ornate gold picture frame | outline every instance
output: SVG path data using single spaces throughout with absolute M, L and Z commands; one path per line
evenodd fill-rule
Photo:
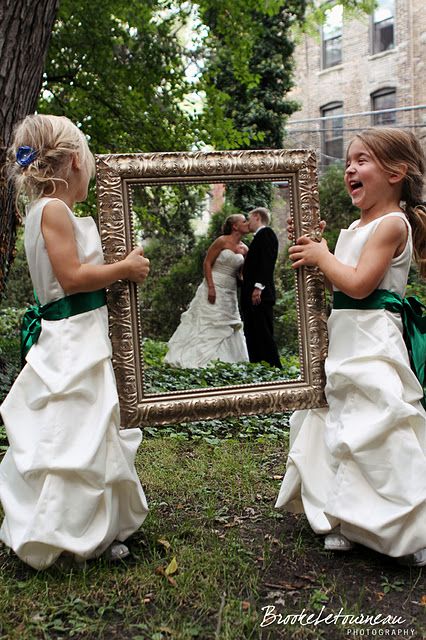
M 122 423 L 124 427 L 167 424 L 217 418 L 233 415 L 262 414 L 286 410 L 324 406 L 324 362 L 327 350 L 326 316 L 323 278 L 316 268 L 302 268 L 295 272 L 297 319 L 299 340 L 300 374 L 297 379 L 209 388 L 190 389 L 164 393 L 150 393 L 146 390 L 143 348 L 143 316 L 141 323 L 137 286 L 126 281 L 116 283 L 108 290 L 108 305 L 114 367 L 120 401 Z M 284 180 L 289 187 L 289 210 L 296 236 L 318 230 L 319 206 L 315 153 L 310 150 L 271 150 L 97 155 L 96 163 L 99 227 L 106 262 L 113 262 L 124 257 L 135 245 L 132 208 L 132 191 L 135 187 L 143 189 L 149 186 L 230 183 L 252 181 L 277 183 Z M 143 287 L 149 287 L 149 279 Z

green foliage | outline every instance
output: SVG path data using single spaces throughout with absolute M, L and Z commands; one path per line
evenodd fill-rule
M 202 441 L 212 445 L 219 445 L 224 440 L 235 439 L 241 441 L 255 441 L 262 442 L 274 440 L 284 440 L 288 439 L 289 414 L 281 412 L 267 415 L 255 415 L 232 417 L 186 423 L 181 423 L 177 425 L 165 425 L 158 427 L 144 427 L 144 434 L 150 438 L 167 437 L 179 440 Z
M 275 338 L 280 354 L 286 358 L 287 354 L 297 354 L 299 350 L 299 342 L 297 318 L 296 292 L 295 281 L 295 274 L 288 257 L 287 250 L 278 259 L 275 272 L 276 292 L 276 303 L 274 307 L 274 330 Z
M 248 2 L 226 2 L 218 3 L 211 0 L 203 0 L 199 3 L 201 19 L 209 29 L 205 43 L 205 63 L 200 85 L 206 95 L 206 128 L 211 131 L 211 141 L 218 148 L 226 148 L 229 144 L 229 129 L 234 129 L 240 134 L 232 140 L 234 148 L 242 147 L 249 148 L 282 147 L 284 118 L 296 110 L 296 103 L 285 98 L 292 85 L 293 53 L 294 44 L 288 35 L 292 24 L 303 17 L 306 2 L 298 0 L 283 2 L 262 2 L 253 0 Z
M 0 309 L 7 309 L 8 307 L 21 308 L 25 308 L 34 303 L 33 289 L 31 280 L 25 255 L 23 235 L 23 230 L 21 227 L 18 231 L 15 252 L 15 257 L 10 270 L 5 290 L 1 298 Z
M 187 185 L 179 184 L 176 185 L 147 186 L 143 188 L 135 188 L 132 192 L 132 209 L 135 215 L 134 223 L 136 235 L 141 235 L 144 240 L 154 238 L 160 240 L 173 238 L 175 248 L 178 253 L 187 250 L 194 242 L 194 236 L 192 221 L 201 215 L 205 206 L 208 189 L 208 185 Z
M 8 308 L 0 310 L 0 404 L 4 399 L 17 376 L 21 368 L 20 359 L 20 328 L 24 309 Z
M 186 150 L 192 146 L 196 135 L 194 114 L 185 107 L 185 96 L 192 89 L 185 75 L 185 52 L 178 33 L 185 19 L 185 11 L 180 12 L 178 3 L 160 0 L 106 0 L 88 3 L 83 0 L 61 0 L 57 19 L 53 30 L 38 107 L 38 112 L 64 115 L 80 125 L 87 136 L 93 153 L 113 153 Z M 96 215 L 95 192 L 91 189 L 87 202 L 81 205 L 82 209 Z
M 62 0 L 52 36 L 45 72 L 45 80 L 39 107 L 43 112 L 64 114 L 81 125 L 96 152 L 166 151 L 187 149 L 193 139 L 189 116 L 180 106 L 188 87 L 184 72 L 183 49 L 175 32 L 179 24 L 175 11 L 170 11 L 172 3 L 154 0 L 143 2 L 136 0 L 106 0 L 90 3 L 79 0 Z
M 149 286 L 142 287 L 140 291 L 141 309 L 141 318 L 143 329 L 145 335 L 154 336 L 162 340 L 168 339 L 177 327 L 181 315 L 189 305 L 202 278 L 202 261 L 204 257 L 197 249 L 188 254 L 183 256 L 174 264 L 165 269 L 166 265 L 173 256 L 173 242 L 169 240 L 168 242 L 163 241 L 160 251 L 160 243 L 153 243 L 146 252 L 151 261 L 153 268 L 150 274 Z
M 426 281 L 421 278 L 416 266 L 412 266 L 409 273 L 408 282 L 406 293 L 407 296 L 416 296 L 426 305 Z
M 251 210 L 257 207 L 263 207 L 270 208 L 273 194 L 273 187 L 271 182 L 245 182 L 227 184 L 226 194 L 228 201 L 233 204 L 238 211 L 246 214 Z
M 26 309 L 12 308 L 4 308 L 0 310 L 0 337 L 5 340 L 19 340 L 20 336 L 20 329 L 23 315 L 24 315 Z
M 377 5 L 377 0 L 327 0 L 327 2 L 318 3 L 316 0 L 308 0 L 306 4 L 306 10 L 304 20 L 297 25 L 298 30 L 302 31 L 314 37 L 319 37 L 320 32 L 318 27 L 325 23 L 326 15 L 325 13 L 337 5 L 342 5 L 344 9 L 346 19 L 364 19 L 373 12 Z
M 144 339 L 143 350 L 146 365 L 145 372 L 145 384 L 150 393 L 165 393 L 170 391 L 183 390 L 190 388 L 204 388 L 244 384 L 256 384 L 260 382 L 268 382 L 279 381 L 284 378 L 295 379 L 301 374 L 297 355 L 288 355 L 282 360 L 283 369 L 279 370 L 264 363 L 227 363 L 219 361 L 214 361 L 204 368 L 183 369 L 164 364 L 163 359 L 167 351 L 167 343 Z
M 205 60 L 200 87 L 206 94 L 204 114 L 205 126 L 210 134 L 210 142 L 217 148 L 234 148 L 282 148 L 285 118 L 297 109 L 297 104 L 286 96 L 292 86 L 293 56 L 294 43 L 290 34 L 291 26 L 303 17 L 305 6 L 304 0 L 265 2 L 253 0 L 246 2 L 226 2 L 218 3 L 212 0 L 201 0 L 200 5 L 200 15 L 208 30 L 203 53 Z M 227 198 L 241 211 L 246 212 L 257 206 L 270 207 L 271 193 L 271 183 L 245 182 L 227 185 Z M 230 139 L 229 133 L 233 130 L 239 133 Z
M 359 218 L 359 210 L 353 205 L 344 183 L 344 167 L 340 165 L 331 165 L 321 177 L 319 183 L 320 210 L 321 218 L 325 220 L 327 224 L 324 235 L 328 242 L 329 248 L 333 251 L 338 236 L 341 229 L 348 227 L 350 223 Z

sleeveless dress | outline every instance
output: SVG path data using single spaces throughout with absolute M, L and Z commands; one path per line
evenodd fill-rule
M 285 474 L 275 507 L 294 512 L 304 511 L 313 530 L 317 533 L 326 534 L 339 524 L 342 534 L 352 541 L 360 543 L 381 553 L 396 557 L 417 552 L 426 546 L 426 415 L 420 402 L 424 391 L 410 367 L 408 355 L 402 335 L 402 323 L 399 315 L 382 309 L 372 310 L 341 309 L 332 311 L 328 321 L 329 351 L 326 363 L 326 393 L 328 408 L 294 412 L 290 422 L 290 450 Z M 411 230 L 403 213 L 395 212 L 379 218 L 359 228 L 357 222 L 341 232 L 335 250 L 336 257 L 345 264 L 356 267 L 363 247 L 385 217 L 396 216 L 403 218 L 407 224 L 409 235 L 404 251 L 393 260 L 378 289 L 386 289 L 404 295 L 412 252 Z
M 10 445 L 0 466 L 0 499 L 6 514 L 0 530 L 0 539 L 25 562 L 36 569 L 48 568 L 64 550 L 80 558 L 98 557 L 115 539 L 123 541 L 140 526 L 147 514 L 147 503 L 134 466 L 134 458 L 141 439 L 140 429 L 119 430 L 120 416 L 108 334 L 107 307 L 97 309 L 58 321 L 42 320 L 42 330 L 38 341 L 28 352 L 25 365 L 0 408 Z M 41 231 L 42 209 L 51 198 L 43 198 L 30 205 L 25 224 L 25 247 L 32 281 L 41 305 L 65 295 L 52 270 Z M 82 263 L 103 264 L 103 257 L 99 235 L 93 218 L 77 218 L 68 210 L 74 231 L 79 258 Z
M 230 363 L 237 362 L 245 362 L 249 360 L 241 319 L 238 307 L 237 288 L 237 274 L 244 261 L 244 256 L 229 249 L 223 249 L 218 256 L 212 268 L 212 276 L 216 291 L 216 300 L 214 304 L 208 303 L 208 286 L 205 278 L 200 285 L 187 311 L 182 314 L 180 323 L 168 344 L 168 351 L 163 361 L 174 366 L 184 368 L 196 368 L 205 367 L 210 361 L 219 360 Z

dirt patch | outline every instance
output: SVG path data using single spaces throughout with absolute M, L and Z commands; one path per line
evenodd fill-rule
M 426 603 L 425 570 L 402 567 L 393 559 L 358 545 L 351 551 L 344 553 L 333 553 L 324 551 L 322 538 L 311 531 L 305 517 L 284 513 L 282 519 L 265 527 L 257 534 L 271 537 L 270 555 L 267 566 L 263 572 L 257 606 L 264 624 L 260 633 L 261 640 L 271 640 L 289 638 L 325 638 L 329 640 L 344 638 L 407 637 L 419 640 L 425 637 Z M 360 623 L 368 616 L 377 616 L 376 624 Z M 306 623 L 311 613 L 311 624 Z

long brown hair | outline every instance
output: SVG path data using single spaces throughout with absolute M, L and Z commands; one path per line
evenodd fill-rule
M 377 160 L 380 165 L 386 172 L 393 173 L 400 171 L 402 166 L 407 168 L 406 174 L 402 183 L 401 197 L 403 209 L 410 223 L 412 230 L 414 259 L 418 266 L 421 276 L 426 279 L 426 208 L 423 202 L 423 183 L 426 166 L 426 160 L 424 152 L 418 140 L 411 132 L 396 128 L 378 127 L 364 130 L 355 136 L 365 145 Z

